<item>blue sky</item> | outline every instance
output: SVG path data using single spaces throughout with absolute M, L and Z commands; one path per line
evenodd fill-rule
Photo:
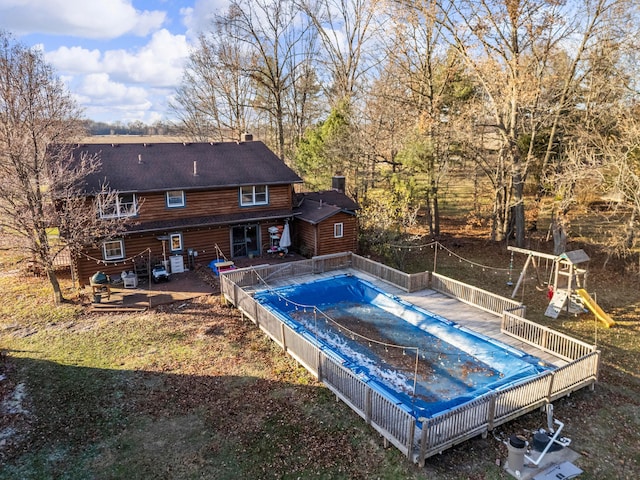
M 226 7 L 226 0 L 0 0 L 0 29 L 7 30 L 26 46 L 41 48 L 46 58 L 83 108 L 86 117 L 93 120 L 110 122 L 119 121 L 126 123 L 137 120 L 150 123 L 171 118 L 167 104 L 181 80 L 183 65 L 199 32 L 207 29 L 213 15 Z

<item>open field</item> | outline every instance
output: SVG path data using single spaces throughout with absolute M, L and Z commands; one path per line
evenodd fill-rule
M 511 478 L 495 462 L 506 458 L 506 447 L 499 441 L 514 433 L 523 433 L 546 425 L 542 413 L 534 412 L 500 428 L 486 439 L 476 438 L 429 459 L 424 470 L 412 465 L 393 448 L 385 449 L 379 436 L 261 333 L 251 322 L 243 321 L 235 310 L 221 306 L 217 295 L 136 314 L 89 314 L 73 303 L 52 309 L 45 280 L 24 276 L 15 266 L 15 259 L 4 255 L 0 261 L 0 410 L 0 478 L 17 479 L 63 478 L 68 479 L 172 479 L 195 478 L 230 479 L 502 479 Z M 603 353 L 601 376 L 594 392 L 583 390 L 555 403 L 556 417 L 566 423 L 564 434 L 573 440 L 572 448 L 583 456 L 575 463 L 585 471 L 584 479 L 634 479 L 640 477 L 640 330 L 640 281 L 617 262 L 604 263 L 603 253 L 584 245 L 592 257 L 588 284 L 601 306 L 617 320 L 616 328 L 605 329 L 588 315 L 553 320 L 542 316 L 547 298 L 530 277 L 517 297 L 529 306 L 528 317 L 599 346 Z M 503 245 L 496 245 L 460 231 L 444 236 L 437 258 L 437 271 L 507 296 L 513 288 L 507 286 L 510 256 Z M 409 269 L 433 268 L 434 250 L 407 252 L 403 260 Z M 517 279 L 524 258 L 516 257 L 511 275 Z M 67 283 L 67 297 L 74 296 Z

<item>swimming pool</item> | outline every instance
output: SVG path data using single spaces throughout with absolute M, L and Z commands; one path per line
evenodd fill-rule
M 384 292 L 365 280 L 349 275 L 338 275 L 331 278 L 255 292 L 254 298 L 289 326 L 319 347 L 323 352 L 354 372 L 361 380 L 387 397 L 405 405 L 416 418 L 429 417 L 474 399 L 489 392 L 502 389 L 543 373 L 554 368 L 535 357 L 495 340 L 472 331 L 436 314 L 427 311 Z

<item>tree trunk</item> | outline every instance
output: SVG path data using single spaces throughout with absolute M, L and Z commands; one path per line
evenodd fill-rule
M 46 271 L 47 277 L 53 289 L 54 295 L 54 301 L 57 306 L 63 303 L 64 299 L 60 285 L 55 272 L 52 267 L 46 267 Z
M 524 248 L 525 244 L 525 221 L 524 198 L 524 184 L 520 173 L 515 173 L 513 182 L 514 184 L 514 200 L 515 202 L 513 210 L 515 230 L 515 242 L 517 247 Z
M 553 217 L 551 226 L 554 243 L 554 255 L 560 255 L 566 251 L 567 242 L 567 238 L 566 223 L 563 214 L 557 214 Z
M 491 240 L 499 242 L 504 240 L 508 229 L 508 218 L 509 216 L 507 210 L 507 194 L 505 186 L 501 186 L 497 191 L 494 200 L 492 229 Z
M 430 192 L 428 189 L 425 195 L 426 221 L 429 230 L 429 234 L 433 236 L 434 230 L 432 211 L 432 206 Z
M 626 247 L 630 249 L 633 248 L 635 241 L 635 231 L 636 217 L 637 213 L 635 207 L 632 211 L 627 227 L 627 232 L 625 242 Z
M 438 199 L 437 190 L 438 189 L 434 190 L 432 202 L 433 204 L 433 235 L 437 237 L 440 235 L 440 223 L 439 206 Z

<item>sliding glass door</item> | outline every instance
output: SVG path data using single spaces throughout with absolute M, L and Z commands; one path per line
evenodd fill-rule
M 259 225 L 239 225 L 232 227 L 232 237 L 231 241 L 232 245 L 232 257 L 245 257 L 251 255 L 260 255 Z

